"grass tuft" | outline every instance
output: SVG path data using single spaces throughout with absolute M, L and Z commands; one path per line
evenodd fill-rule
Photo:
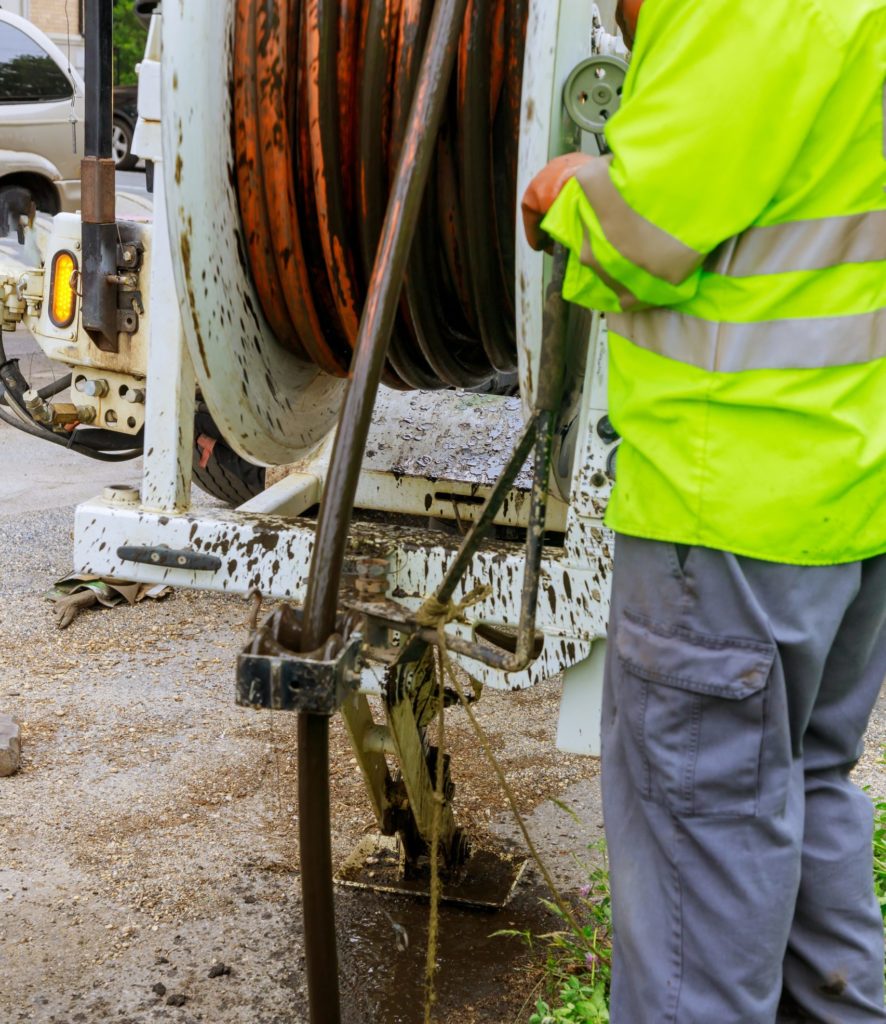
M 609 1024 L 609 991 L 611 975 L 611 904 L 608 869 L 605 865 L 605 844 L 590 848 L 604 854 L 604 866 L 588 869 L 588 882 L 582 886 L 574 903 L 574 917 L 579 929 L 572 927 L 554 902 L 541 901 L 562 923 L 563 929 L 537 936 L 529 932 L 502 931 L 496 934 L 520 937 L 530 949 L 542 947 L 545 958 L 542 983 L 543 997 L 538 999 L 527 1024 Z
M 580 929 L 577 933 L 568 923 L 554 903 L 543 901 L 545 905 L 566 926 L 561 930 L 536 936 L 529 932 L 502 931 L 496 934 L 520 937 L 530 949 L 542 947 L 545 958 L 541 988 L 544 997 L 538 999 L 527 1024 L 609 1024 L 609 993 L 611 977 L 611 938 L 612 930 L 611 901 L 608 870 L 605 863 L 605 843 L 591 849 L 604 853 L 603 866 L 588 870 L 588 883 L 579 890 L 575 917 Z M 884 937 L 886 937 L 886 797 L 874 800 L 875 813 L 873 841 L 874 885 L 884 921 Z
M 874 886 L 884 920 L 884 937 L 886 937 L 886 799 L 881 798 L 874 800 L 873 866 L 874 870 Z M 884 965 L 884 983 L 886 983 L 886 965 Z M 886 760 L 882 760 L 880 764 L 886 764 Z

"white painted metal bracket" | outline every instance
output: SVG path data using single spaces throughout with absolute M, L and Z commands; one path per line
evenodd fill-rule
M 299 600 L 304 595 L 314 536 L 311 523 L 290 518 L 233 511 L 209 511 L 175 515 L 150 511 L 118 501 L 95 500 L 80 506 L 76 512 L 75 561 L 79 571 L 242 595 L 257 590 L 269 597 Z M 549 549 L 545 557 L 537 629 L 545 636 L 541 656 L 526 671 L 505 676 L 473 662 L 464 662 L 470 673 L 493 688 L 523 689 L 586 659 L 593 641 L 605 634 L 607 588 L 612 561 L 608 537 L 601 529 L 587 534 L 583 566 L 572 565 L 562 549 Z M 389 564 L 387 594 L 412 610 L 437 588 L 461 540 L 458 536 L 402 527 L 356 522 L 351 531 L 350 557 L 384 559 Z M 455 600 L 477 586 L 490 584 L 494 595 L 471 610 L 472 625 L 457 628 L 470 638 L 479 624 L 507 625 L 518 620 L 524 558 L 522 545 L 489 542 L 474 558 Z M 123 546 L 167 549 L 217 557 L 217 569 L 200 571 L 124 560 L 117 553 Z
M 80 571 L 244 595 L 257 588 L 266 596 L 298 600 L 303 596 L 314 537 L 312 521 L 298 518 L 319 500 L 325 473 L 329 427 L 334 421 L 342 384 L 293 363 L 268 333 L 237 255 L 239 218 L 229 175 L 229 0 L 224 0 L 224 18 L 206 5 L 169 4 L 160 75 L 152 64 L 143 81 L 145 114 L 157 111 L 156 83 L 163 82 L 165 164 L 156 152 L 157 128 L 146 116 L 141 137 L 158 164 L 155 216 L 171 229 L 155 227 L 151 281 L 153 296 L 149 359 L 145 471 L 141 504 L 97 499 L 77 509 L 74 561 Z M 597 319 L 587 357 L 568 501 L 552 497 L 549 529 L 562 535 L 562 544 L 545 550 L 537 626 L 545 639 L 540 657 L 525 671 L 507 676 L 468 660 L 464 668 L 491 688 L 522 688 L 566 671 L 568 714 L 561 719 L 560 739 L 568 748 L 597 753 L 599 691 L 611 569 L 611 540 L 601 521 L 611 483 L 607 470 L 613 444 L 596 429 L 605 412 L 605 332 Z M 385 396 L 358 493 L 358 508 L 432 519 L 473 520 L 521 423 L 519 401 L 446 394 Z M 525 77 L 519 173 L 522 183 L 562 147 L 561 90 L 570 70 L 590 51 L 592 8 L 585 0 L 533 0 L 530 11 L 531 60 Z M 295 471 L 238 511 L 193 511 L 189 506 L 194 373 L 212 412 L 234 449 L 257 461 L 276 464 L 302 459 Z M 388 595 L 413 609 L 435 590 L 459 544 L 459 534 L 357 521 L 352 531 L 352 552 L 388 561 Z M 505 627 L 518 621 L 523 545 L 491 541 L 476 555 L 456 599 L 478 584 L 491 584 L 494 596 L 471 610 L 472 623 L 456 628 L 470 639 L 480 623 Z M 518 259 L 521 392 L 533 393 L 544 292 L 544 259 L 521 244 Z M 124 560 L 117 552 L 126 546 L 211 554 L 218 567 L 202 571 Z M 497 523 L 519 528 L 526 523 L 528 478 L 517 485 Z M 217 62 L 194 62 L 187 42 L 197 33 L 225 58 Z M 151 39 L 157 40 L 160 19 L 154 16 Z M 200 113 L 218 108 L 218 123 Z

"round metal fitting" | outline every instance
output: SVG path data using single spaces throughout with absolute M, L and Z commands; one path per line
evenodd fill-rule
M 103 489 L 102 496 L 105 501 L 117 504 L 138 504 L 140 501 L 140 494 L 139 490 L 128 485 L 110 485 Z
M 89 397 L 101 398 L 107 396 L 109 389 L 109 385 L 106 379 L 91 379 L 80 376 L 75 380 L 75 389 L 79 392 Z
M 564 105 L 572 121 L 583 131 L 595 134 L 601 134 L 610 118 L 614 115 L 620 106 L 623 88 L 628 69 L 627 63 L 616 56 L 595 56 L 579 63 L 568 77 L 564 90 Z

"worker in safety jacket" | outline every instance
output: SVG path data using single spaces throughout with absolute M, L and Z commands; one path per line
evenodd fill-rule
M 523 200 L 527 233 L 537 248 L 556 240 L 569 250 L 565 298 L 608 313 L 610 417 L 622 440 L 608 522 L 617 535 L 603 726 L 603 794 L 612 876 L 614 949 L 611 1020 L 615 1024 L 771 1024 L 775 1021 L 858 1024 L 884 1022 L 883 923 L 872 885 L 872 804 L 848 779 L 886 671 L 886 190 L 884 87 L 886 80 L 886 0 L 645 0 L 622 0 L 622 19 L 635 40 L 621 108 L 606 127 L 611 156 L 559 158 L 536 177 Z

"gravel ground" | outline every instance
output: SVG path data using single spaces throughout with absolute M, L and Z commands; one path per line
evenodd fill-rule
M 3 856 L 0 872 L 0 1020 L 63 1023 L 121 1021 L 297 1022 L 305 1019 L 299 920 L 294 722 L 286 715 L 245 711 L 232 704 L 232 664 L 245 633 L 246 606 L 234 599 L 182 591 L 163 601 L 82 614 L 67 631 L 58 632 L 42 593 L 70 565 L 71 509 L 0 519 L 0 548 L 6 569 L 0 582 L 0 707 L 23 722 L 25 764 L 18 775 L 0 782 Z M 539 835 L 566 885 L 576 885 L 576 867 L 569 853 L 600 833 L 595 793 L 581 788 L 597 775 L 596 762 L 554 753 L 558 692 L 553 683 L 526 694 L 485 694 L 479 711 L 526 812 L 577 786 L 587 831 L 550 805 Z M 346 1020 L 354 1024 L 371 1020 L 410 1023 L 420 1020 L 424 908 L 360 892 L 340 891 L 338 905 Z M 539 884 L 531 871 L 513 904 L 499 916 L 448 910 L 445 918 L 440 1021 L 464 1024 L 512 1020 L 537 979 L 537 968 L 518 945 L 488 936 L 498 928 L 550 929 L 538 906 Z M 460 712 L 453 712 L 449 727 L 460 816 L 477 844 L 499 844 L 510 831 L 504 802 Z M 332 734 L 333 850 L 339 864 L 372 827 L 373 819 L 341 724 L 335 719 Z M 410 950 L 399 954 L 387 914 L 410 929 Z M 230 974 L 207 977 L 217 961 L 231 967 Z
M 112 482 L 137 481 L 139 462 L 108 468 L 0 426 L 0 710 L 23 722 L 24 768 L 0 785 L 0 1024 L 24 1021 L 54 1024 L 173 1021 L 230 1024 L 295 1024 L 306 1019 L 298 877 L 294 722 L 289 716 L 238 709 L 233 702 L 233 661 L 245 637 L 246 605 L 230 597 L 181 591 L 162 601 L 83 613 L 67 631 L 58 631 L 43 592 L 71 568 L 73 506 Z M 581 875 L 573 856 L 600 833 L 595 762 L 554 752 L 559 695 L 556 682 L 526 694 L 486 694 L 478 709 L 525 812 L 542 811 L 536 834 L 563 884 L 573 888 Z M 489 936 L 499 928 L 550 930 L 553 922 L 538 904 L 542 891 L 531 869 L 506 912 L 490 915 L 448 909 L 443 913 L 439 1024 L 490 1024 L 525 1018 L 520 1009 L 539 978 L 539 964 L 516 942 Z M 426 910 L 421 904 L 343 889 L 337 895 L 344 1018 L 347 1024 L 421 1022 Z M 449 726 L 459 816 L 477 845 L 507 846 L 514 836 L 506 806 L 460 711 L 455 710 Z M 375 824 L 343 728 L 336 718 L 331 737 L 334 859 L 340 864 Z M 54 371 L 22 333 L 4 336 L 5 345 L 36 387 L 51 381 Z M 586 828 L 545 801 L 553 795 L 578 803 Z M 409 950 L 397 950 L 392 921 L 409 928 Z
M 0 548 L 6 570 L 0 583 L 0 707 L 24 723 L 23 772 L 0 782 L 3 856 L 0 872 L 0 1021 L 62 1024 L 163 1021 L 280 1024 L 305 1020 L 298 890 L 294 724 L 286 715 L 243 711 L 232 704 L 232 659 L 244 635 L 245 606 L 235 599 L 180 591 L 164 601 L 83 614 L 65 633 L 55 630 L 50 607 L 39 596 L 69 565 L 71 509 L 0 519 Z M 484 694 L 480 714 L 548 858 L 567 889 L 577 885 L 576 855 L 601 835 L 595 762 L 553 753 L 559 691 L 553 683 L 524 694 Z M 420 1022 L 424 908 L 360 892 L 340 891 L 338 909 L 346 1021 Z M 507 912 L 492 916 L 446 911 L 440 1021 L 457 1024 L 515 1021 L 539 974 L 520 946 L 488 935 L 500 928 L 550 928 L 538 909 L 539 884 L 532 871 Z M 460 817 L 480 845 L 516 835 L 495 781 L 480 755 L 463 715 L 454 711 L 449 728 Z M 339 864 L 374 823 L 339 720 L 332 731 L 333 851 Z M 883 793 L 877 754 L 886 737 L 881 703 L 859 775 Z M 397 952 L 389 920 L 407 925 L 412 940 L 407 953 Z M 560 796 L 576 808 L 580 825 L 549 800 Z M 231 971 L 210 979 L 210 969 L 221 961 Z
M 157 1021 L 218 1024 L 298 1024 L 306 1019 L 298 884 L 295 723 L 286 715 L 246 711 L 233 705 L 233 658 L 245 635 L 246 608 L 241 601 L 216 595 L 178 591 L 163 601 L 84 613 L 67 631 L 59 632 L 42 593 L 71 567 L 72 508 L 55 506 L 89 497 L 112 479 L 133 480 L 138 469 L 97 467 L 0 426 L 0 711 L 15 714 L 24 726 L 24 769 L 0 784 L 0 1016 L 1 1024 L 148 1024 Z M 572 891 L 582 875 L 577 861 L 601 835 L 597 762 L 554 752 L 559 692 L 554 682 L 522 694 L 485 693 L 478 710 L 535 836 L 563 887 Z M 443 916 L 438 1024 L 515 1024 L 526 1020 L 525 1005 L 539 979 L 539 963 L 516 941 L 490 937 L 498 928 L 549 930 L 554 922 L 540 909 L 538 877 L 531 869 L 506 911 L 492 915 L 448 909 Z M 426 909 L 420 904 L 343 889 L 337 895 L 344 1014 L 347 1024 L 417 1024 L 421 1019 Z M 477 845 L 501 846 L 517 836 L 505 803 L 460 710 L 448 722 L 458 813 Z M 343 729 L 336 718 L 332 730 L 333 855 L 339 864 L 374 824 Z M 886 792 L 878 755 L 886 740 L 886 707 L 881 699 L 858 776 L 878 793 Z M 408 929 L 409 949 L 397 950 L 393 922 Z M 38 384 L 49 378 L 36 357 L 29 364 Z M 576 819 L 563 812 L 552 797 L 572 805 Z

